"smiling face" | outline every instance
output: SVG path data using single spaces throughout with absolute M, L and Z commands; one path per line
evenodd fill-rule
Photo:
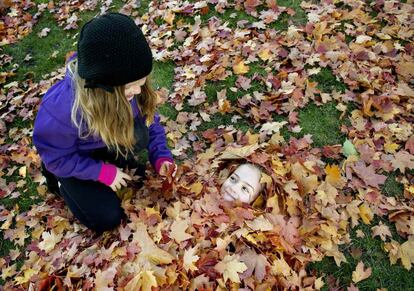
M 131 101 L 134 96 L 140 94 L 142 86 L 144 85 L 146 81 L 146 77 L 143 78 L 138 80 L 127 84 L 125 86 L 125 95 L 129 102 L 130 101 Z
M 250 164 L 242 164 L 231 174 L 223 184 L 221 188 L 221 194 L 226 201 L 233 201 L 238 200 L 246 203 L 250 203 L 256 199 L 261 189 L 260 181 L 261 177 L 261 171 L 256 167 Z

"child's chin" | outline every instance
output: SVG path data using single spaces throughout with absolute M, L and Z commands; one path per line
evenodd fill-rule
M 229 202 L 234 201 L 236 201 L 234 200 L 236 199 L 231 196 L 225 193 L 223 196 L 223 199 L 226 201 L 231 201 Z

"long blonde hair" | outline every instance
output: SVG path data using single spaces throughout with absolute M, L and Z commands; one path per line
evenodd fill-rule
M 73 123 L 78 129 L 80 138 L 87 138 L 88 136 L 95 135 L 101 137 L 106 146 L 125 157 L 129 152 L 132 153 L 134 145 L 136 142 L 134 135 L 134 122 L 132 109 L 130 104 L 125 95 L 125 85 L 114 87 L 114 94 L 99 88 L 84 89 L 85 80 L 80 77 L 77 72 L 77 60 L 75 59 L 69 63 L 69 69 L 75 83 L 75 96 L 73 105 L 71 111 L 71 119 Z M 145 116 L 146 125 L 150 125 L 153 121 L 157 104 L 157 95 L 152 88 L 148 77 L 144 85 L 143 84 L 141 94 L 136 97 L 142 116 Z M 86 124 L 87 128 L 86 132 L 83 132 L 82 124 Z

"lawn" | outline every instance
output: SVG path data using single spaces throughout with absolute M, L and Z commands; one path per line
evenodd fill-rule
M 269 290 L 273 288 L 340 290 L 414 290 L 414 272 L 410 265 L 414 262 L 414 138 L 412 125 L 414 60 L 413 26 L 414 5 L 409 1 L 386 2 L 328 1 L 322 4 L 295 0 L 265 1 L 37 1 L 13 4 L 0 10 L 0 27 L 10 26 L 1 32 L 0 113 L 0 288 L 22 290 L 30 287 L 55 289 L 68 288 L 100 289 L 118 287 L 124 290 L 163 288 L 222 290 L 240 288 Z M 152 79 L 162 101 L 158 108 L 167 132 L 168 143 L 180 168 L 172 197 L 162 192 L 162 180 L 149 168 L 148 190 L 127 189 L 120 194 L 129 219 L 121 227 L 97 237 L 76 222 L 61 199 L 48 193 L 39 170 L 40 161 L 31 140 L 34 119 L 41 99 L 48 88 L 63 76 L 66 53 L 75 50 L 80 26 L 103 11 L 119 11 L 141 19 L 144 31 L 151 44 L 155 61 Z M 216 170 L 214 160 L 222 154 L 236 152 L 250 162 L 262 164 L 271 182 L 267 189 L 269 199 L 258 206 L 231 205 L 234 209 L 224 209 L 220 202 L 209 197 L 218 181 L 209 171 Z M 355 154 L 347 154 L 342 148 L 347 139 Z M 256 154 L 246 154 L 247 148 L 258 144 Z M 241 153 L 233 149 L 243 145 Z

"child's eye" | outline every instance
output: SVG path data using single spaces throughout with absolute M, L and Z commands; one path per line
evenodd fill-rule
M 236 179 L 234 176 L 230 176 L 230 180 L 234 182 Z
M 246 186 L 242 186 L 242 190 L 247 193 L 248 193 L 248 188 Z

